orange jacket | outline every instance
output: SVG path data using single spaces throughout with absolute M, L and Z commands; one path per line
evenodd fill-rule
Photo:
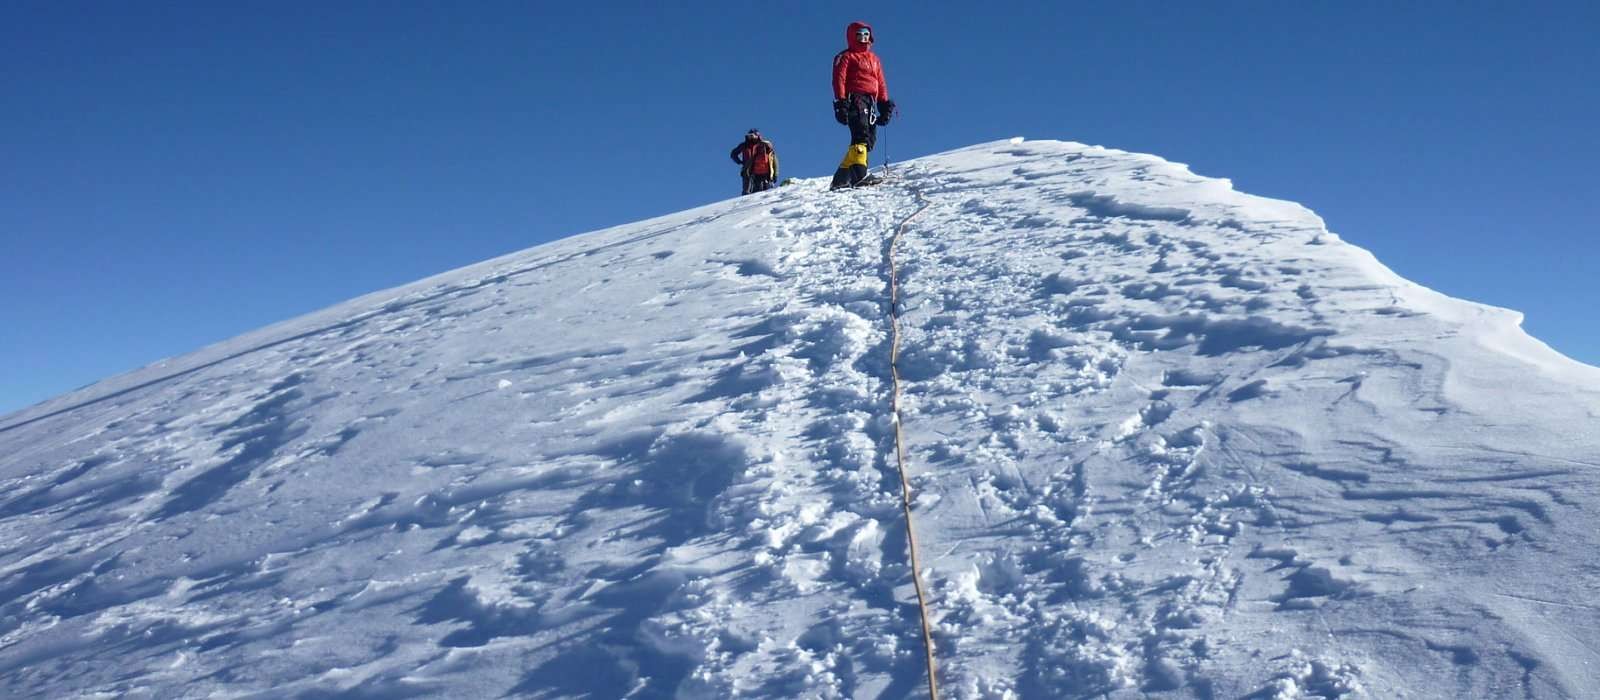
M 771 179 L 777 179 L 777 156 L 771 142 L 763 138 L 758 140 L 742 142 L 731 151 L 730 156 L 734 162 L 741 165 L 741 175 L 747 176 L 752 174 L 767 176 Z

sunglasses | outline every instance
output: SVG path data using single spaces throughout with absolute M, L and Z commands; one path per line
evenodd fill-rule
M 859 38 L 869 38 L 871 34 L 870 30 L 864 28 L 856 30 L 856 36 Z

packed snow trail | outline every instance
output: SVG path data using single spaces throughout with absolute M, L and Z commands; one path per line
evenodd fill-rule
M 0 419 L 0 694 L 8 697 L 917 698 L 929 691 L 895 442 L 901 429 L 942 697 L 953 698 L 1581 697 L 1600 684 L 1600 527 L 1600 371 L 1568 361 L 1521 333 L 1514 313 L 1450 299 L 1403 281 L 1297 205 L 1252 197 L 1157 158 L 1065 142 L 996 143 L 897 164 L 898 179 L 871 189 L 829 193 L 821 179 L 561 241 L 360 299 L 149 367 Z M 897 278 L 885 268 L 887 237 L 925 203 L 896 246 Z M 902 338 L 892 369 L 891 311 Z
M 900 478 L 901 502 L 906 527 L 909 565 L 917 600 L 924 652 L 926 659 L 928 689 L 931 700 L 939 699 L 936 653 L 933 644 L 927 593 L 922 581 L 920 549 L 917 543 L 912 492 L 908 472 L 902 403 L 902 379 L 899 370 L 899 352 L 901 347 L 899 273 L 896 251 L 907 226 L 928 208 L 929 203 L 918 195 L 920 207 L 897 225 L 886 246 L 886 261 L 888 281 L 888 307 L 890 326 L 891 414 L 894 422 L 894 449 L 897 474 Z

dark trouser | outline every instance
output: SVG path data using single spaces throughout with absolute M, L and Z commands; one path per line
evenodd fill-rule
M 852 144 L 866 144 L 868 152 L 872 150 L 875 145 L 876 137 L 876 101 L 871 95 L 855 94 L 847 98 L 849 103 L 847 125 L 850 131 Z
M 748 194 L 756 192 L 760 192 L 768 190 L 773 185 L 770 174 L 744 173 L 742 194 Z
M 853 153 L 857 145 L 863 145 L 866 151 L 870 151 L 876 143 L 876 125 L 875 100 L 871 95 L 853 94 L 847 97 L 848 106 L 846 124 L 850 131 L 851 141 L 844 160 L 835 174 L 831 186 L 835 188 L 855 185 L 867 176 L 867 169 L 864 154 Z

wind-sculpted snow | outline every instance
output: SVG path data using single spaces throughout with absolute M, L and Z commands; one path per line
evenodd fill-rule
M 907 163 L 878 188 L 829 194 L 819 180 L 551 244 L 341 305 L 0 418 L 0 692 L 5 697 L 488 698 L 919 698 L 927 689 L 890 420 L 886 257 L 892 229 L 926 202 L 899 245 L 904 416 L 917 530 L 943 690 L 951 698 L 1569 698 L 1600 688 L 1600 533 L 1600 372 L 1565 360 L 1522 334 L 1513 313 L 1449 299 L 1401 280 L 1297 205 L 1247 196 L 1160 159 L 1063 142 L 997 142 Z

